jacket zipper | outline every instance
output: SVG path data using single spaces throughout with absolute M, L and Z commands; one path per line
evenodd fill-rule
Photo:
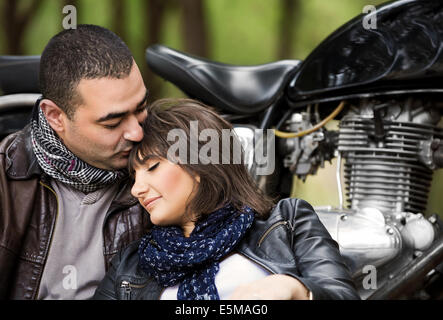
M 56 212 L 56 216 L 50 233 L 49 244 L 47 251 L 45 254 L 45 259 L 43 267 L 43 270 L 39 277 L 37 295 L 33 298 L 37 300 L 40 292 L 40 288 L 42 277 L 49 253 L 51 246 L 53 238 L 53 235 L 55 230 L 58 217 L 59 213 L 59 202 L 58 197 L 56 193 L 52 188 L 41 181 L 39 181 L 40 184 L 48 189 L 55 195 L 57 206 Z
M 288 225 L 292 228 L 290 225 L 290 222 L 286 220 L 282 221 L 280 221 L 276 223 L 269 227 L 266 231 L 260 238 L 257 245 L 259 248 L 263 242 L 268 235 L 276 228 L 281 225 L 284 225 L 288 227 Z
M 136 289 L 140 289 L 145 287 L 147 285 L 148 281 L 142 284 L 138 284 L 140 285 L 130 283 L 129 281 L 123 280 L 120 285 L 120 288 L 124 289 L 124 299 L 126 300 L 130 300 L 131 298 L 131 296 L 132 288 Z

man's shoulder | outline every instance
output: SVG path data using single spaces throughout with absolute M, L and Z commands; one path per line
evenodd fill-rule
M 31 134 L 30 125 L 27 125 L 25 128 L 9 135 L 0 142 L 0 170 L 8 173 L 9 178 L 14 179 L 26 179 L 36 174 L 39 175 L 41 172 L 32 149 Z
M 10 134 L 4 138 L 0 141 L 0 154 L 5 154 L 13 143 L 24 143 L 24 138 L 29 128 L 26 125 L 26 127 L 20 130 Z

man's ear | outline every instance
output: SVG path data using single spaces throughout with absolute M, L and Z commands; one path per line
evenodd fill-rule
M 48 122 L 51 127 L 55 132 L 60 133 L 64 131 L 65 129 L 65 123 L 67 118 L 65 112 L 52 101 L 47 99 L 43 99 L 40 103 L 40 107 L 46 118 Z

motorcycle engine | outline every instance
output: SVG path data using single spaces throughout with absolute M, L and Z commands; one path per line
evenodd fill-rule
M 324 207 L 315 209 L 320 219 L 331 235 L 339 244 L 341 253 L 350 269 L 362 299 L 370 297 L 375 291 L 430 247 L 437 236 L 436 221 L 435 216 L 428 219 L 424 217 L 433 170 L 442 166 L 441 152 L 443 137 L 443 131 L 438 125 L 441 115 L 435 104 L 410 98 L 406 100 L 375 101 L 371 100 L 361 100 L 356 104 L 351 104 L 339 124 L 337 151 L 339 159 L 337 176 L 341 193 L 341 180 L 340 169 L 344 170 L 344 183 L 348 205 L 344 208 L 341 196 L 339 208 Z M 293 149 L 292 156 L 301 154 L 303 151 Z M 299 139 L 294 145 L 304 145 Z M 341 169 L 342 159 L 345 165 Z M 293 163 L 292 168 L 298 167 Z

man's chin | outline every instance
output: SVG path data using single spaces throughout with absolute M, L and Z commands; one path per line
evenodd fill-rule
M 112 163 L 112 170 L 116 171 L 126 169 L 128 165 L 128 158 L 123 158 L 125 159 L 119 159 Z
M 92 165 L 100 169 L 110 171 L 119 171 L 127 168 L 128 162 L 128 157 L 124 158 L 118 157 L 120 158 L 114 158 L 113 161 L 104 162 L 93 164 Z

